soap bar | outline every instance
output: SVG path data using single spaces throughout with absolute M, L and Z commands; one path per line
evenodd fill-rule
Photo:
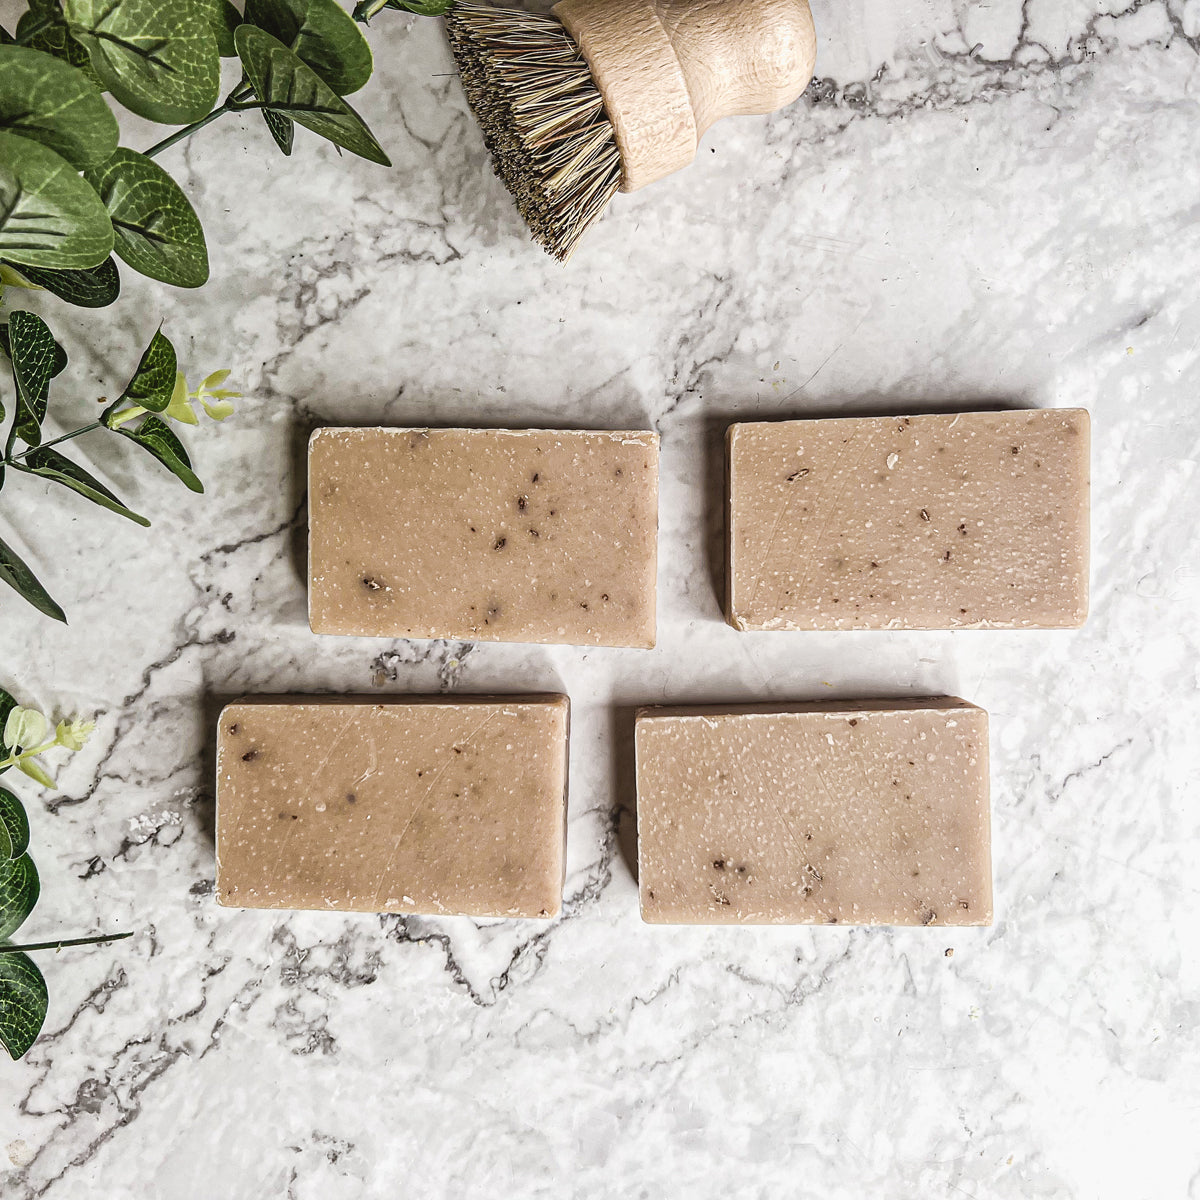
M 227 706 L 220 717 L 217 745 L 216 898 L 226 906 L 546 918 L 559 914 L 563 886 L 569 704 L 565 696 L 410 698 L 382 702 L 307 697 L 244 699 Z
M 635 729 L 639 882 L 642 916 L 647 922 L 712 924 L 791 923 L 923 925 L 987 925 L 992 917 L 987 726 L 987 712 L 956 698 L 727 708 L 652 708 L 639 711 Z
M 1041 628 L 1077 627 L 1085 621 L 1088 604 L 1089 518 L 1089 416 L 1084 409 L 989 412 L 735 424 L 728 430 L 728 524 L 727 619 L 737 630 L 846 629 Z
M 310 540 L 308 613 L 314 633 L 647 647 L 655 641 L 658 438 L 653 432 L 462 429 L 326 428 L 313 433 L 309 451 Z

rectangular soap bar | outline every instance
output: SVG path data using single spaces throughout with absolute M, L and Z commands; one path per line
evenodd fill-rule
M 939 697 L 926 700 L 740 707 L 654 708 L 640 710 L 636 723 L 638 862 L 642 917 L 646 922 L 715 924 L 798 923 L 922 925 L 988 925 L 992 920 L 987 712 L 956 698 Z
M 1087 615 L 1089 544 L 1089 416 L 1083 409 L 988 412 L 734 424 L 728 431 L 728 622 L 739 630 L 842 629 L 1044 628 L 1079 627 Z
M 566 696 L 408 698 L 383 702 L 305 697 L 242 699 L 221 713 L 217 744 L 216 894 L 220 904 L 240 907 L 420 913 L 507 917 L 552 917 L 560 913 L 563 882 L 569 705 Z
M 309 615 L 313 632 L 331 634 L 648 647 L 655 642 L 658 438 L 653 432 L 462 429 L 324 428 L 313 433 L 309 449 Z

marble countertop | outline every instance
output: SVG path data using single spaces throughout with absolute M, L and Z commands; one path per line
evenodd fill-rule
M 300 134 L 294 158 L 282 160 L 257 121 L 225 120 L 170 153 L 207 226 L 214 281 L 196 294 L 131 278 L 110 320 L 53 307 L 72 354 L 64 421 L 117 383 L 161 318 L 193 375 L 229 365 L 246 396 L 232 420 L 185 433 L 209 493 L 201 498 L 102 441 L 90 464 L 156 521 L 147 532 L 23 481 L 5 491 L 2 524 L 71 612 L 64 629 L 1 597 L 2 682 L 57 713 L 98 713 L 98 733 L 45 795 L 27 785 L 44 898 L 23 933 L 49 938 L 106 927 L 135 929 L 131 941 L 44 958 L 52 999 L 45 1034 L 19 1065 L 0 1058 L 0 1192 L 6 1200 L 421 1197 L 820 1200 L 1064 1197 L 1147 1200 L 1200 1197 L 1200 738 L 1200 0 L 813 1 L 821 39 L 817 85 L 785 113 L 717 125 L 692 168 L 615 204 L 566 269 L 532 247 L 486 159 L 435 22 L 385 13 L 372 31 L 378 75 L 355 100 L 396 161 L 388 172 Z M 641 925 L 628 861 L 631 707 L 666 700 L 935 694 L 958 693 L 991 711 L 996 923 L 990 929 L 676 929 Z M 731 417 L 1080 404 L 1093 412 L 1093 612 L 1083 631 L 741 635 L 722 624 L 713 575 L 720 550 L 720 435 Z M 543 924 L 221 910 L 213 903 L 213 720 L 223 698 L 261 690 L 415 691 L 565 689 L 574 700 L 566 914 Z M 651 426 L 663 435 L 659 646 L 654 652 L 313 638 L 305 625 L 303 443 L 315 423 L 364 422 Z

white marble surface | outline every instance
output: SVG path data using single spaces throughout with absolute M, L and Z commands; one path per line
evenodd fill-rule
M 27 546 L 73 618 L 65 630 L 0 597 L 3 681 L 48 708 L 98 714 L 99 734 L 44 798 L 28 787 L 45 898 L 25 932 L 47 937 L 115 926 L 139 931 L 129 943 L 47 959 L 52 1001 L 45 1035 L 20 1065 L 0 1060 L 0 1192 L 6 1200 L 419 1197 L 821 1200 L 1066 1197 L 1159 1200 L 1200 1196 L 1200 804 L 1197 799 L 1200 602 L 1200 1 L 818 0 L 820 101 L 714 128 L 689 171 L 617 203 L 566 270 L 532 248 L 486 162 L 434 22 L 381 18 L 372 34 L 380 70 L 357 100 L 397 162 L 390 173 L 299 135 L 297 156 L 284 162 L 255 121 L 214 126 L 174 153 L 209 230 L 215 281 L 194 295 L 131 279 L 110 325 L 53 307 L 70 340 L 74 417 L 115 384 L 161 317 L 194 374 L 229 364 L 248 395 L 232 422 L 188 433 L 208 494 L 200 499 L 100 439 L 90 461 L 158 520 L 147 532 L 16 479 L 3 496 L 5 532 Z M 666 699 L 883 695 L 954 691 L 991 710 L 997 923 L 986 931 L 644 928 L 627 863 L 630 705 Z M 710 570 L 718 541 L 719 436 L 728 418 L 983 405 L 1086 405 L 1094 415 L 1094 615 L 1081 633 L 739 635 L 722 624 Z M 438 688 L 565 688 L 574 700 L 567 915 L 552 926 L 223 911 L 212 903 L 212 725 L 220 698 L 245 691 L 319 688 L 388 693 Z M 313 422 L 650 424 L 663 434 L 659 649 L 651 652 L 317 640 L 308 633 L 295 547 L 304 530 L 300 448 Z

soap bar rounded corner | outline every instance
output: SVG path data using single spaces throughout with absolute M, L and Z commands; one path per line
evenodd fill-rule
M 651 650 L 657 647 L 657 628 L 656 624 L 645 632 L 635 641 L 631 641 L 627 648 L 637 650 Z
M 306 442 L 307 455 L 311 456 L 312 452 L 319 442 L 327 439 L 342 430 L 335 426 L 317 426 L 311 430 Z
M 217 727 L 219 734 L 223 734 L 236 737 L 248 706 L 245 697 L 240 697 L 223 704 L 217 716 Z M 218 750 L 223 739 L 218 737 Z

